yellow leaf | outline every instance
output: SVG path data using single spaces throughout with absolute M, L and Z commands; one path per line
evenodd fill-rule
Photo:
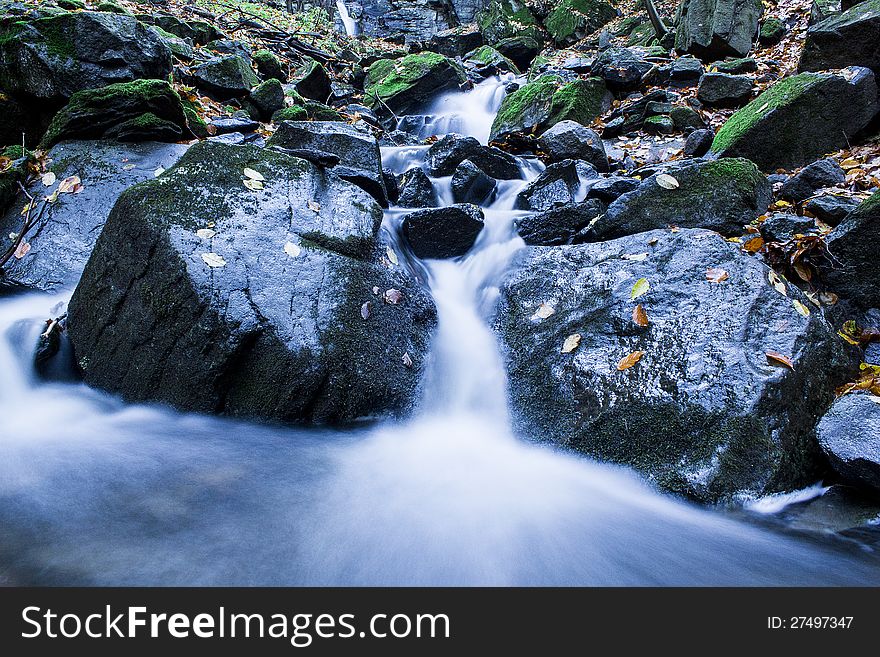
M 649 324 L 648 315 L 640 303 L 633 309 L 632 318 L 633 322 L 637 325 L 641 327 L 647 327 Z
M 844 160 L 840 164 L 841 168 L 845 170 L 861 167 L 861 163 L 855 159 L 849 158 Z
M 623 371 L 630 368 L 640 361 L 645 352 L 641 351 L 636 351 L 631 353 L 619 361 L 617 368 L 618 371 Z
M 680 185 L 678 180 L 669 174 L 661 173 L 656 176 L 656 181 L 659 186 L 665 189 L 671 190 L 679 187 Z
M 808 307 L 801 302 L 797 300 L 792 300 L 793 305 L 798 313 L 807 318 L 810 314 L 810 311 Z
M 633 300 L 647 293 L 650 289 L 650 285 L 649 281 L 645 278 L 639 278 L 635 283 L 631 291 L 630 299 Z
M 753 254 L 759 251 L 764 245 L 764 241 L 762 237 L 758 236 L 750 239 L 743 244 L 742 249 L 748 253 Z
M 555 309 L 547 303 L 541 303 L 538 308 L 535 312 L 531 317 L 532 320 L 545 319 L 549 317 L 555 313 Z
M 563 344 L 561 349 L 561 353 L 570 353 L 574 351 L 579 345 L 581 341 L 581 336 L 579 333 L 575 333 L 568 336 L 565 340 Z

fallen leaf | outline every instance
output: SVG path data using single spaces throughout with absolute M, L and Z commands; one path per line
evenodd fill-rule
M 671 190 L 679 187 L 680 185 L 678 180 L 669 174 L 661 173 L 656 176 L 656 181 L 659 186 L 665 189 Z
M 70 193 L 74 191 L 75 187 L 81 183 L 80 177 L 73 175 L 62 180 L 58 188 L 58 193 Z
M 392 288 L 385 291 L 383 298 L 384 302 L 391 305 L 398 305 L 402 299 L 403 295 L 401 291 Z
M 710 282 L 715 283 L 719 283 L 724 281 L 729 278 L 728 273 L 724 269 L 718 268 L 710 268 L 706 270 L 706 279 Z
M 782 365 L 792 370 L 794 369 L 791 359 L 777 352 L 773 351 L 767 351 L 766 356 L 769 364 L 774 365 Z
M 27 202 L 23 207 L 21 212 L 21 216 L 26 216 L 31 210 L 35 204 L 34 202 Z
M 361 305 L 361 313 L 362 319 L 367 320 L 370 316 L 371 304 L 370 300 Z
M 828 291 L 824 291 L 819 293 L 819 298 L 820 302 L 824 305 L 831 306 L 836 304 L 839 300 L 839 296 L 835 293 Z
M 224 267 L 227 263 L 223 257 L 215 253 L 211 252 L 212 253 L 205 253 L 201 254 L 201 256 L 206 265 L 212 268 Z
M 122 167 L 122 169 L 125 171 L 129 171 L 134 169 L 136 165 L 134 164 L 127 164 Z
M 743 244 L 742 249 L 746 252 L 752 254 L 757 253 L 764 245 L 764 241 L 762 237 L 758 236 L 759 237 L 754 237 L 748 240 Z
M 581 341 L 581 336 L 579 333 L 575 333 L 568 336 L 565 340 L 563 344 L 561 349 L 561 353 L 570 353 L 574 351 L 579 345 Z
M 46 197 L 46 201 L 52 204 L 56 202 L 58 198 L 58 191 L 56 188 L 56 190 L 52 192 L 49 196 Z
M 621 256 L 622 259 L 632 261 L 644 261 L 648 257 L 649 253 L 642 253 L 638 254 L 625 254 Z
M 617 365 L 617 370 L 622 371 L 626 370 L 630 368 L 640 361 L 645 352 L 643 351 L 636 351 L 631 353 L 619 361 Z
M 545 319 L 549 317 L 555 313 L 555 309 L 547 303 L 541 303 L 539 307 L 531 317 L 530 319 L 533 320 Z
M 648 315 L 640 303 L 633 310 L 632 315 L 632 319 L 635 324 L 641 327 L 647 327 L 649 324 Z
M 386 255 L 389 261 L 394 265 L 398 265 L 399 261 L 397 255 L 394 250 L 390 246 L 386 246 Z
M 377 296 L 379 295 L 380 289 L 378 286 L 374 286 L 372 289 L 373 294 Z
M 199 238 L 207 240 L 213 238 L 216 234 L 214 230 L 208 229 L 200 229 L 196 231 L 196 234 Z
M 651 246 L 653 246 L 657 244 L 659 240 L 657 239 L 659 238 L 652 238 L 648 241 L 648 245 Z
M 793 268 L 800 278 L 808 283 L 812 278 L 812 272 L 810 268 L 799 262 L 793 264 Z
M 315 201 L 311 200 L 310 199 L 307 203 L 309 209 L 315 212 L 320 212 L 321 207 L 319 203 Z
M 645 278 L 639 278 L 635 283 L 631 291 L 630 299 L 633 300 L 647 293 L 650 289 L 650 285 L 649 281 Z
M 20 260 L 20 259 L 24 258 L 31 249 L 30 243 L 24 241 L 19 244 L 14 253 L 15 258 Z
M 772 286 L 781 294 L 787 296 L 787 290 L 785 284 L 778 274 L 775 271 L 771 270 L 768 273 L 768 279 Z
M 853 346 L 860 346 L 860 342 L 849 335 L 843 331 L 838 331 L 838 335 L 842 338 L 848 343 Z
M 44 186 L 49 187 L 53 185 L 56 181 L 56 174 L 50 171 L 46 173 L 41 177 L 41 181 Z
M 846 170 L 860 167 L 861 163 L 857 160 L 849 158 L 840 162 L 840 167 Z
M 283 249 L 286 254 L 291 257 L 298 257 L 301 253 L 301 246 L 289 241 L 284 245 Z
M 251 168 L 245 167 L 243 171 L 244 176 L 248 179 L 261 182 L 265 180 L 264 176 L 257 171 Z
M 413 361 L 408 352 L 405 352 L 403 356 L 402 357 L 402 362 L 404 366 L 408 368 L 412 368 L 413 366 Z
M 244 186 L 250 190 L 255 191 L 262 190 L 264 187 L 262 182 L 252 179 L 248 178 L 243 181 Z
M 165 168 L 164 168 L 160 166 L 154 171 L 154 177 L 158 177 L 162 175 L 165 171 Z
M 810 314 L 810 311 L 808 307 L 801 302 L 797 300 L 792 301 L 794 307 L 798 313 L 807 318 Z

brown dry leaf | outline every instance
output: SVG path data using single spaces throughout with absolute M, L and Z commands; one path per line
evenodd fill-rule
M 781 365 L 793 370 L 794 367 L 791 359 L 775 351 L 766 351 L 767 362 L 772 365 Z
M 75 175 L 73 175 L 62 180 L 58 188 L 58 193 L 69 193 L 74 192 L 76 186 L 80 185 L 81 181 L 79 177 Z
M 752 254 L 757 253 L 764 245 L 764 239 L 759 236 L 758 237 L 754 237 L 746 241 L 742 246 L 743 251 Z
M 631 353 L 619 361 L 617 365 L 617 370 L 622 371 L 626 370 L 630 368 L 640 361 L 645 352 L 643 351 L 636 351 Z
M 561 353 L 570 353 L 574 351 L 579 345 L 581 341 L 581 336 L 579 333 L 575 333 L 568 336 L 565 340 L 563 344 L 561 349 Z
M 808 283 L 812 278 L 812 272 L 810 268 L 799 262 L 793 263 L 793 268 L 800 278 Z
M 22 241 L 16 249 L 14 253 L 14 257 L 19 260 L 25 257 L 31 248 L 30 243 Z
M 718 268 L 709 268 L 706 272 L 706 279 L 710 282 L 719 283 L 728 279 L 729 278 L 728 273 L 724 269 Z
M 641 327 L 647 327 L 649 324 L 648 315 L 640 303 L 633 310 L 632 315 L 632 319 L 635 324 Z

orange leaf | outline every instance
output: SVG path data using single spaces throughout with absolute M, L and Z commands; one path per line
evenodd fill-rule
M 773 351 L 767 351 L 766 356 L 769 364 L 774 365 L 782 365 L 792 370 L 794 369 L 791 359 L 777 352 Z
M 649 324 L 648 315 L 640 303 L 633 310 L 632 315 L 632 319 L 635 324 L 641 327 L 647 327 Z
M 725 270 L 718 268 L 709 268 L 706 272 L 706 278 L 709 282 L 718 283 L 728 279 L 728 274 Z
M 617 366 L 617 370 L 622 371 L 630 368 L 636 364 L 641 359 L 644 354 L 644 351 L 636 351 L 631 353 L 622 359 L 620 361 Z
M 742 247 L 744 251 L 748 253 L 753 254 L 759 251 L 764 245 L 764 241 L 762 237 L 758 236 L 759 237 L 754 237 L 745 242 Z

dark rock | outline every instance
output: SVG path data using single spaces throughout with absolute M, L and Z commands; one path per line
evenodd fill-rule
M 645 58 L 641 52 L 635 49 L 623 48 L 609 48 L 598 56 L 593 67 L 593 74 L 603 79 L 611 91 L 630 91 L 635 90 L 642 86 L 644 76 L 652 69 L 653 64 Z
M 806 199 L 822 188 L 834 186 L 846 182 L 845 173 L 833 158 L 826 158 L 812 163 L 805 167 L 797 174 L 787 179 L 783 184 L 779 193 L 780 197 L 789 201 L 800 202 Z
M 250 100 L 257 110 L 259 118 L 265 121 L 270 121 L 274 113 L 285 107 L 285 95 L 281 84 L 277 79 L 271 78 L 259 84 L 250 91 Z
M 702 118 L 698 112 L 692 108 L 684 105 L 678 105 L 671 108 L 668 114 L 673 123 L 675 130 L 686 132 L 692 130 L 705 129 L 705 124 Z
M 818 424 L 817 435 L 819 443 L 834 469 L 845 482 L 861 488 L 866 488 L 875 493 L 880 493 L 880 442 L 876 439 L 880 432 L 880 406 L 877 402 L 879 398 L 866 393 L 844 395 L 838 398 Z
M 635 190 L 641 183 L 639 179 L 617 176 L 613 176 L 608 178 L 604 178 L 592 183 L 588 192 L 588 198 L 595 198 L 609 203 L 626 193 Z
M 557 46 L 564 47 L 582 39 L 592 34 L 617 17 L 617 10 L 610 4 L 604 0 L 559 0 L 543 22 L 544 26 Z
M 360 6 L 360 15 L 352 13 L 353 18 L 357 19 L 360 30 L 365 35 L 382 38 L 392 43 L 404 44 L 421 43 L 429 40 L 432 36 L 453 26 L 455 22 L 451 3 L 447 2 L 430 3 L 425 0 L 357 0 L 356 7 Z
M 319 168 L 332 168 L 337 166 L 340 162 L 340 157 L 333 153 L 317 149 L 309 148 L 296 148 L 288 149 L 286 148 L 274 147 L 278 150 L 292 156 L 307 160 Z M 387 180 L 383 169 L 383 181 Z
M 650 92 L 638 99 L 625 102 L 619 107 L 611 112 L 606 119 L 606 124 L 602 134 L 603 138 L 610 138 L 641 129 L 645 119 L 651 115 L 648 108 L 655 107 L 657 103 L 667 103 L 671 96 L 666 91 L 658 89 Z
M 98 89 L 90 89 L 76 92 L 65 107 L 56 114 L 43 139 L 42 146 L 48 148 L 63 140 L 78 139 L 115 139 L 128 142 L 145 141 L 177 142 L 192 137 L 180 98 L 167 81 L 149 79 L 114 84 Z
M 334 173 L 344 180 L 351 182 L 367 191 L 382 207 L 387 207 L 388 203 L 382 172 L 381 157 L 378 144 L 375 138 L 345 123 L 329 121 L 319 121 L 297 122 L 285 121 L 279 124 L 278 128 L 267 145 L 287 149 L 317 149 L 332 153 L 340 157 L 340 163 L 334 168 Z
M 587 181 L 592 181 L 599 177 L 594 167 L 588 163 L 580 160 L 566 160 L 549 166 L 537 178 L 526 186 L 517 196 L 515 207 L 521 209 L 540 211 L 548 210 L 580 201 L 586 197 L 588 189 Z
M 438 207 L 437 196 L 432 183 L 421 167 L 415 167 L 402 174 L 398 183 L 399 189 L 398 205 L 402 207 L 415 208 Z
M 737 106 L 742 104 L 750 98 L 754 84 L 752 78 L 744 75 L 734 75 L 723 73 L 705 73 L 699 83 L 697 98 L 702 102 L 710 105 L 725 106 Z
M 545 75 L 527 84 L 505 97 L 491 127 L 490 140 L 503 140 L 518 133 L 532 131 L 541 133 L 562 120 L 572 120 L 587 126 L 611 106 L 611 96 L 602 80 L 598 78 L 579 79 L 571 82 L 564 82 L 557 75 Z
M 424 259 L 443 259 L 464 255 L 473 245 L 483 226 L 483 213 L 477 206 L 469 204 L 458 204 L 443 208 L 421 210 L 405 215 L 402 224 L 402 233 L 416 257 Z
M 265 149 L 201 142 L 162 177 L 128 190 L 117 200 L 69 307 L 69 332 L 86 383 L 118 393 L 126 400 L 164 402 L 183 409 L 286 421 L 344 422 L 366 417 L 408 414 L 415 405 L 435 315 L 431 299 L 407 271 L 380 261 L 385 251 L 378 241 L 382 210 L 363 190 L 303 160 Z M 401 290 L 401 304 L 373 303 L 369 319 L 362 319 L 360 308 L 373 297 L 372 288 Z M 263 190 L 249 191 L 241 185 L 243 168 L 251 167 L 265 177 Z M 196 233 L 211 224 L 213 236 Z
M 399 191 L 397 178 L 391 170 L 383 167 L 382 172 L 384 182 L 387 194 L 390 204 L 397 204 L 399 197 Z
M 583 202 L 555 208 L 523 217 L 516 220 L 517 232 L 527 245 L 548 246 L 571 244 L 579 233 L 589 225 L 606 208 L 598 199 L 589 199 Z
M 252 50 L 249 44 L 241 41 L 230 39 L 219 39 L 208 42 L 204 47 L 208 50 L 220 55 L 236 55 L 240 57 L 250 65 L 252 61 Z
M 245 60 L 235 54 L 210 60 L 193 68 L 190 74 L 184 76 L 188 82 L 216 100 L 223 101 L 233 98 L 242 98 L 248 95 L 251 89 L 259 83 L 259 79 Z
M 258 74 L 265 80 L 275 79 L 282 83 L 287 82 L 288 77 L 280 60 L 269 50 L 262 49 L 253 53 L 252 59 L 257 69 Z
M 246 135 L 240 132 L 234 131 L 208 137 L 207 140 L 212 142 L 230 145 L 240 145 L 248 142 L 248 138 L 254 135 Z
M 21 146 L 8 146 L 0 152 L 0 157 L 4 158 L 5 165 L 0 170 L 0 215 L 5 214 L 7 210 L 20 194 L 19 184 L 24 184 L 30 174 L 29 167 L 33 155 Z M 19 213 L 14 221 L 21 221 Z
M 876 74 L 880 74 L 880 4 L 880 0 L 864 0 L 841 14 L 833 15 L 809 28 L 799 63 L 799 71 L 815 71 L 852 66 L 863 66 L 872 69 Z
M 484 45 L 466 54 L 464 58 L 466 62 L 472 62 L 479 66 L 481 70 L 485 71 L 492 74 L 499 72 L 508 72 L 519 73 L 519 70 L 515 64 L 491 46 Z
M 766 241 L 786 242 L 792 239 L 798 234 L 806 235 L 817 231 L 817 227 L 814 221 L 810 218 L 787 213 L 778 212 L 770 215 L 760 224 L 760 228 L 762 235 Z
M 519 179 L 522 175 L 515 158 L 497 148 L 483 146 L 475 138 L 458 135 L 453 133 L 445 136 L 433 144 L 426 154 L 425 163 L 428 171 L 431 175 L 440 177 L 452 175 L 462 161 L 468 159 L 491 177 L 504 180 Z
M 509 382 L 509 403 L 516 432 L 569 447 L 599 460 L 630 465 L 665 489 L 704 501 L 717 501 L 744 490 L 761 493 L 801 486 L 816 480 L 821 472 L 821 455 L 811 431 L 817 418 L 834 397 L 834 385 L 849 375 L 855 362 L 818 311 L 805 318 L 792 308 L 792 298 L 808 303 L 797 289 L 789 285 L 787 297 L 778 293 L 768 281 L 769 268 L 715 234 L 704 230 L 653 231 L 598 244 L 529 248 L 502 285 L 494 326 L 500 338 Z M 630 320 L 635 302 L 645 307 L 650 324 L 644 329 Z M 765 356 L 771 350 L 793 358 L 794 370 L 774 365 Z M 704 272 L 711 266 L 727 271 L 728 279 L 720 283 L 708 282 Z M 630 299 L 635 282 L 645 277 L 651 289 L 636 301 Z M 620 372 L 618 362 L 638 350 L 644 354 L 635 366 Z M 543 320 L 534 315 L 541 303 L 552 306 L 556 313 Z M 563 353 L 562 344 L 575 333 L 581 337 L 574 351 Z
M 786 33 L 787 29 L 785 23 L 781 20 L 775 17 L 771 17 L 764 20 L 760 29 L 758 39 L 762 46 L 771 46 L 780 42 Z
M 676 51 L 694 54 L 705 61 L 709 61 L 728 56 L 743 57 L 748 54 L 758 30 L 758 24 L 763 11 L 763 6 L 760 0 L 685 0 L 680 8 L 680 16 L 675 41 Z
M 715 135 L 711 129 L 699 129 L 693 131 L 687 138 L 683 150 L 684 157 L 701 157 L 709 152 Z
M 439 93 L 443 91 L 457 88 L 466 81 L 466 76 L 462 68 L 454 61 L 438 53 L 425 52 L 406 56 L 399 60 L 382 59 L 374 63 L 369 67 L 365 84 L 364 102 L 380 115 L 384 116 L 392 112 L 399 115 L 417 112 Z
M 853 301 L 866 308 L 880 307 L 880 260 L 877 256 L 877 240 L 880 233 L 880 192 L 875 192 L 872 196 L 865 200 L 830 233 L 825 241 L 833 263 L 823 274 L 830 288 L 844 298 Z
M 841 0 L 813 0 L 811 4 L 810 11 L 809 25 L 813 25 L 822 21 L 832 15 L 839 14 L 842 9 L 842 4 Z
M 757 61 L 751 57 L 729 59 L 712 63 L 710 67 L 715 69 L 720 73 L 726 73 L 736 75 L 758 72 Z
M 607 172 L 609 168 L 608 161 L 601 137 L 594 131 L 574 121 L 567 120 L 557 123 L 541 135 L 539 143 L 543 149 L 550 157 L 551 161 L 556 162 L 569 159 L 579 159 L 587 161 L 595 167 L 597 171 Z
M 670 78 L 675 81 L 683 82 L 690 81 L 697 81 L 703 74 L 703 65 L 701 61 L 694 57 L 681 57 L 673 61 L 670 71 Z
M 39 141 L 45 126 L 41 126 L 40 117 L 36 115 L 20 102 L 13 98 L 0 92 L 0 145 L 25 143 L 34 147 Z
M 107 141 L 70 141 L 60 143 L 49 151 L 50 170 L 56 173 L 57 183 L 46 189 L 38 179 L 31 190 L 32 194 L 52 193 L 66 177 L 75 175 L 81 178 L 82 190 L 75 194 L 59 194 L 57 201 L 48 206 L 40 228 L 26 238 L 32 247 L 24 258 L 11 260 L 5 265 L 0 282 L 0 287 L 21 287 L 44 291 L 68 288 L 76 284 L 111 209 L 118 196 L 126 189 L 142 181 L 154 179 L 158 169 L 171 167 L 187 149 L 186 145 L 157 143 L 125 144 Z M 0 227 L 4 236 L 21 229 L 20 204 L 16 204 L 0 218 Z
M 491 197 L 496 188 L 496 181 L 485 173 L 470 160 L 465 160 L 456 169 L 451 182 L 451 186 L 453 198 L 456 203 L 469 203 L 481 205 Z
M 851 212 L 858 206 L 859 201 L 851 197 L 832 194 L 824 194 L 810 199 L 804 204 L 804 208 L 815 216 L 821 221 L 829 226 L 836 227 Z
M 313 59 L 307 59 L 303 66 L 298 70 L 292 83 L 293 87 L 302 97 L 324 103 L 326 103 L 332 94 L 331 79 L 327 71 L 320 63 Z
M 451 58 L 460 57 L 483 45 L 483 36 L 477 26 L 466 24 L 442 31 L 432 36 L 425 46 L 429 50 Z
M 712 148 L 713 153 L 724 156 L 749 158 L 765 171 L 796 168 L 813 161 L 826 153 L 847 147 L 851 138 L 868 125 L 877 110 L 877 87 L 873 73 L 869 69 L 854 67 L 834 72 L 799 74 L 776 83 L 727 120 L 716 135 Z
M 259 123 L 254 120 L 236 117 L 230 117 L 226 118 L 216 118 L 211 120 L 210 124 L 214 129 L 214 134 L 221 135 L 234 132 L 247 133 L 253 132 L 259 128 Z
M 379 146 L 402 146 L 417 145 L 421 142 L 415 135 L 401 130 L 394 130 L 383 133 L 379 140 Z
M 656 115 L 647 117 L 643 122 L 642 126 L 643 130 L 649 134 L 660 135 L 667 135 L 675 132 L 675 125 L 673 121 L 669 116 Z
M 772 189 L 766 178 L 750 161 L 742 159 L 725 159 L 713 161 L 701 161 L 675 169 L 666 174 L 655 174 L 646 179 L 636 190 L 623 195 L 611 204 L 604 216 L 594 226 L 590 241 L 605 240 L 675 225 L 684 228 L 701 228 L 713 230 L 727 236 L 742 235 L 744 225 L 749 223 L 765 211 L 772 200 Z M 671 175 L 679 185 L 675 188 L 667 189 L 657 182 L 660 175 Z
M 103 13 L 77 12 L 26 22 L 15 22 L 0 33 L 0 87 L 7 92 L 60 104 L 78 91 L 102 87 L 109 84 L 147 78 L 166 79 L 171 71 L 171 52 L 156 34 L 131 16 Z
M 544 35 L 539 22 L 527 5 L 519 0 L 490 0 L 484 9 L 477 17 L 477 21 L 487 43 L 493 45 L 503 39 L 520 36 L 526 36 L 540 43 L 544 42 Z
M 495 49 L 504 56 L 511 60 L 522 71 L 526 71 L 540 51 L 540 46 L 534 38 L 526 36 L 513 36 L 500 40 L 494 44 Z
M 199 20 L 184 21 L 172 15 L 155 16 L 151 22 L 164 30 L 181 38 L 190 40 L 196 45 L 204 45 L 212 41 L 225 38 L 225 36 L 220 32 L 210 22 Z

